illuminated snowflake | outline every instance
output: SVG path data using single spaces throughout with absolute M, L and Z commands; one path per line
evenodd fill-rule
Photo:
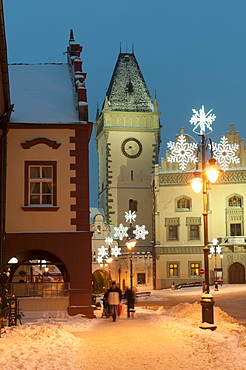
M 111 245 L 113 242 L 113 238 L 111 237 L 106 237 L 105 240 L 105 244 L 107 245 Z
M 123 240 L 124 237 L 128 237 L 128 232 L 127 234 L 128 228 L 129 227 L 124 227 L 122 223 L 118 226 L 120 227 L 114 227 L 115 232 L 114 237 L 118 237 L 120 239 L 118 240 Z
M 103 263 L 103 257 L 102 256 L 98 256 L 97 261 L 100 265 L 101 264 Z
M 222 170 L 225 171 L 229 168 L 229 164 L 231 163 L 235 163 L 236 164 L 240 163 L 240 159 L 236 156 L 235 152 L 239 149 L 239 145 L 234 143 L 235 144 L 230 144 L 228 143 L 228 139 L 224 136 L 223 136 L 219 144 L 213 142 L 212 145 L 213 152 L 213 156 L 217 161 L 220 165 Z
M 191 118 L 189 122 L 195 126 L 193 130 L 193 132 L 194 132 L 200 135 L 205 134 L 206 128 L 206 127 L 211 131 L 212 131 L 212 127 L 211 126 L 213 122 L 214 120 L 215 122 L 216 116 L 213 114 L 210 113 L 214 110 L 212 109 L 207 113 L 205 113 L 204 108 L 204 106 L 202 106 L 202 108 L 198 111 L 197 111 L 194 109 L 192 109 L 192 110 L 194 114 Z M 196 130 L 199 126 L 200 130 L 198 133 Z
M 129 212 L 125 212 L 125 216 L 126 222 L 131 222 L 129 223 L 134 222 L 135 222 L 137 216 L 134 210 L 133 213 L 130 209 Z
M 106 248 L 104 246 L 100 246 L 102 247 L 98 248 L 98 255 L 103 257 L 107 256 L 108 253 Z
M 117 246 L 116 246 L 112 248 L 111 251 L 111 255 L 115 256 L 117 258 L 120 254 L 121 256 L 121 248 L 120 248 Z
M 190 143 L 186 141 L 186 137 L 184 135 L 180 135 L 177 142 L 171 142 L 167 143 L 168 148 L 171 150 L 171 153 L 167 159 L 168 162 L 176 162 L 178 163 L 181 170 L 185 170 L 187 166 L 188 162 L 194 163 L 194 164 L 198 161 L 197 157 L 194 153 L 194 152 L 197 148 L 197 143 Z
M 210 254 L 215 254 L 216 253 L 221 254 L 222 253 L 222 249 L 221 246 L 217 245 L 218 246 L 211 246 L 210 249 Z
M 145 234 L 146 236 L 149 232 L 146 230 L 145 229 L 145 225 L 140 226 L 136 225 L 136 229 L 134 230 L 133 231 L 134 235 L 135 233 L 136 239 L 140 239 L 140 238 L 144 240 L 145 240 Z

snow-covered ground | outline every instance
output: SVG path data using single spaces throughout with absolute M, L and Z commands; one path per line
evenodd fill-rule
M 115 323 L 110 319 L 102 318 L 100 310 L 95 311 L 97 318 L 92 320 L 84 318 L 79 315 L 70 318 L 65 312 L 46 312 L 42 314 L 43 318 L 35 319 L 34 313 L 26 313 L 24 325 L 3 329 L 0 341 L 0 368 L 5 370 L 24 369 L 93 369 L 103 368 L 108 370 L 127 369 L 141 370 L 146 369 L 185 369 L 189 370 L 198 369 L 217 369 L 246 370 L 246 328 L 240 325 L 218 307 L 214 308 L 216 331 L 200 329 L 201 319 L 201 307 L 199 303 L 182 303 L 166 311 L 161 305 L 158 309 L 149 307 L 136 307 L 135 318 L 127 319 L 125 312 Z M 156 300 L 164 299 L 171 295 L 193 295 L 201 296 L 201 289 L 193 288 L 176 291 L 167 290 L 159 291 L 153 291 L 149 299 Z M 232 293 L 242 289 L 246 290 L 246 286 L 224 286 L 215 294 Z

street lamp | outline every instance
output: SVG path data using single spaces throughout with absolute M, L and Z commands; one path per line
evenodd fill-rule
M 133 248 L 136 246 L 137 242 L 136 238 L 130 237 L 128 241 L 127 240 L 126 245 L 130 252 L 130 288 L 132 291 L 133 283 L 133 269 L 132 252 Z

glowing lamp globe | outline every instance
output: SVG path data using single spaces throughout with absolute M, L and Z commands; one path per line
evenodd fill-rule
M 223 172 L 219 167 L 215 165 L 216 160 L 213 158 L 212 157 L 209 161 L 209 166 L 205 169 L 205 173 L 207 177 L 207 178 L 211 183 L 215 183 L 217 181 L 219 174 Z
M 201 177 L 196 177 L 194 178 L 189 182 L 192 187 L 193 191 L 198 194 L 199 193 L 201 192 L 203 185 L 203 181 Z

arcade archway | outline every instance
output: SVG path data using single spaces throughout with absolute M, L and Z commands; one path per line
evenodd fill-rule
M 104 293 L 110 286 L 111 279 L 108 271 L 104 270 L 97 270 L 93 272 L 92 277 L 93 293 L 96 294 Z
M 63 262 L 56 256 L 50 252 L 35 250 L 30 250 L 18 254 L 12 258 L 11 258 L 6 266 L 10 273 L 10 279 L 9 288 L 10 294 L 20 297 L 32 297 L 53 298 L 68 297 L 69 293 L 69 278 L 67 270 Z

